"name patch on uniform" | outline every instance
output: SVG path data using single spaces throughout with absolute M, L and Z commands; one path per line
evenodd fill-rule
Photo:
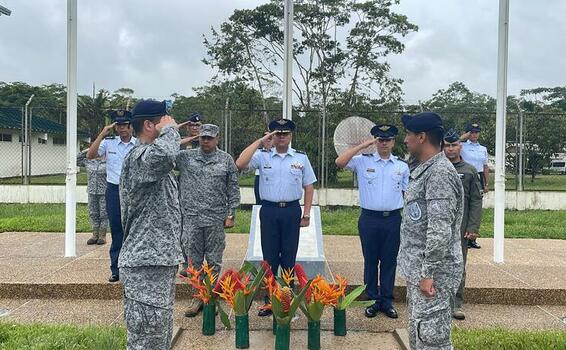
M 407 207 L 407 211 L 409 216 L 411 219 L 411 220 L 416 221 L 420 219 L 422 215 L 421 209 L 417 202 L 413 202 Z
M 112 151 L 108 151 L 109 154 L 116 154 L 116 152 Z
M 373 173 L 375 172 L 375 169 L 373 168 L 367 168 L 367 170 L 365 171 Z
M 295 164 L 291 164 L 291 168 L 293 169 L 297 169 L 301 170 L 303 169 L 303 165 L 299 163 L 293 163 Z

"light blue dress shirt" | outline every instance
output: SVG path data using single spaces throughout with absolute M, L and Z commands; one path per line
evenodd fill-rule
M 488 153 L 486 147 L 478 143 L 474 143 L 468 140 L 462 144 L 461 156 L 464 161 L 470 164 L 475 167 L 478 172 L 484 172 L 484 165 L 488 164 Z
M 136 137 L 131 137 L 130 141 L 127 144 L 121 141 L 120 137 L 116 137 L 111 139 L 104 139 L 101 143 L 98 150 L 98 156 L 106 156 L 107 174 L 107 182 L 114 184 L 119 185 L 121 172 L 124 158 L 132 148 L 133 148 L 137 141 Z
M 357 176 L 359 190 L 360 206 L 365 209 L 377 211 L 390 211 L 399 209 L 403 207 L 403 191 L 407 190 L 410 175 L 409 168 L 407 164 L 396 157 L 392 155 L 386 160 L 381 159 L 378 153 L 353 156 L 346 166 L 346 169 L 356 172 Z
M 302 199 L 303 187 L 313 184 L 317 181 L 316 177 L 306 154 L 298 152 L 292 148 L 288 149 L 287 153 L 279 155 L 274 147 L 269 151 L 261 151 L 254 154 L 249 164 L 249 168 L 259 170 L 260 180 L 259 188 L 260 192 L 260 197 L 264 200 L 275 202 L 288 202 Z

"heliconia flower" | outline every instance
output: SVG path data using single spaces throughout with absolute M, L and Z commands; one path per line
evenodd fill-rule
M 309 279 L 302 266 L 303 265 L 297 264 L 296 264 L 294 268 L 295 275 L 301 288 L 302 288 L 307 284 Z
M 232 271 L 234 270 L 226 270 L 222 275 L 220 279 L 217 282 L 213 290 L 216 293 L 218 293 L 222 291 L 222 287 L 221 282 L 227 278 L 227 277 L 232 275 Z
M 281 289 L 281 293 L 280 300 L 283 312 L 288 312 L 290 308 L 293 298 L 293 293 L 291 289 L 286 286 Z
M 267 261 L 263 260 L 260 264 L 262 269 L 266 272 L 265 277 L 272 277 L 274 276 L 272 271 L 271 267 Z
M 293 268 L 289 268 L 291 269 L 283 269 L 281 274 L 282 279 L 284 280 L 287 285 L 291 285 L 295 278 L 294 275 Z

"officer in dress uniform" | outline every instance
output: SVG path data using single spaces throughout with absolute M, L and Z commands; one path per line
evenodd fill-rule
M 476 168 L 462 160 L 461 155 L 461 143 L 458 135 L 455 131 L 451 130 L 446 133 L 444 140 L 444 151 L 447 158 L 451 161 L 458 173 L 462 182 L 464 193 L 464 211 L 461 228 L 461 234 L 464 269 L 462 280 L 455 296 L 454 303 L 453 318 L 460 320 L 465 319 L 465 314 L 462 309 L 464 298 L 465 279 L 466 275 L 465 266 L 467 258 L 468 244 L 468 240 L 472 240 L 478 237 L 482 214 L 482 199 L 481 186 Z
M 466 126 L 465 133 L 461 136 L 462 144 L 461 157 L 465 162 L 474 166 L 479 175 L 481 187 L 484 193 L 488 192 L 489 188 L 488 183 L 489 173 L 487 148 L 479 143 L 479 139 L 481 128 L 479 124 L 475 123 L 471 123 Z M 476 239 L 468 239 L 468 247 L 471 248 L 479 249 L 482 247 L 477 243 Z
M 181 213 L 177 185 L 173 171 L 176 159 L 180 151 L 180 136 L 177 130 L 177 123 L 169 116 L 171 105 L 169 101 L 140 100 L 133 109 L 133 127 L 140 141 L 126 157 L 120 181 L 120 193 L 123 213 L 124 241 L 120 255 L 119 264 L 124 290 L 124 316 L 127 329 L 127 350 L 171 349 L 173 328 L 173 312 L 177 266 L 183 259 L 181 244 Z
M 401 227 L 401 241 L 398 259 L 399 274 L 407 281 L 407 300 L 409 319 L 409 339 L 411 349 L 435 349 L 448 350 L 453 348 L 451 342 L 452 300 L 462 278 L 463 266 L 460 231 L 464 207 L 464 196 L 462 183 L 454 167 L 441 150 L 443 139 L 443 124 L 439 115 L 429 112 L 424 112 L 413 116 L 404 115 L 402 119 L 406 132 L 405 143 L 409 152 L 419 160 L 420 164 L 410 175 L 409 183 L 405 196 L 404 212 Z
M 365 312 L 366 317 L 373 318 L 381 311 L 390 318 L 397 318 L 398 314 L 393 305 L 393 293 L 398 252 L 400 241 L 401 210 L 403 206 L 403 192 L 408 188 L 409 168 L 407 164 L 391 154 L 398 130 L 394 125 L 375 125 L 371 130 L 371 134 L 376 139 L 367 141 L 342 153 L 335 162 L 338 167 L 343 168 L 356 172 L 359 186 L 361 213 L 358 223 L 359 232 L 364 260 L 364 281 L 368 298 L 376 301 L 373 305 L 367 308 Z M 378 153 L 355 155 L 362 150 L 376 143 Z M 378 265 L 379 267 L 379 284 L 378 281 Z
M 296 127 L 293 121 L 285 119 L 279 119 L 272 122 L 268 125 L 270 133 L 252 143 L 241 154 L 236 162 L 237 169 L 260 169 L 260 183 L 259 187 L 262 204 L 260 211 L 261 231 L 261 242 L 263 257 L 270 265 L 273 273 L 277 274 L 279 267 L 283 269 L 290 269 L 294 267 L 298 248 L 300 227 L 310 226 L 310 212 L 316 179 L 315 175 L 307 155 L 290 147 L 292 139 L 292 134 Z M 256 152 L 262 143 L 266 143 L 273 137 L 273 144 L 271 150 L 264 149 L 260 152 Z M 271 314 L 270 310 L 264 308 L 260 312 L 260 316 L 267 316 Z M 302 214 L 299 202 L 303 195 L 304 190 L 304 211 Z
M 123 240 L 123 232 L 121 220 L 121 215 L 119 191 L 119 184 L 123 161 L 126 156 L 134 146 L 136 142 L 136 138 L 132 136 L 131 119 L 131 112 L 124 110 L 111 111 L 110 116 L 113 123 L 104 127 L 102 131 L 91 145 L 87 153 L 87 159 L 94 159 L 100 157 L 105 157 L 106 161 L 107 176 L 106 199 L 106 208 L 110 225 L 112 240 L 109 253 L 111 260 L 111 273 L 110 282 L 117 282 L 119 278 L 118 260 Z M 119 137 L 107 137 L 113 128 Z

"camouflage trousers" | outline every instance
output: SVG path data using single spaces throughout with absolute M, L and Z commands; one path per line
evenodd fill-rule
M 454 286 L 435 285 L 436 291 L 436 296 L 429 298 L 424 296 L 420 290 L 419 286 L 415 284 L 407 282 L 407 302 L 409 317 L 409 334 L 410 346 L 412 350 L 448 350 L 453 349 L 451 342 L 452 308 L 451 304 L 454 292 Z
M 127 331 L 127 350 L 169 350 L 171 347 L 173 327 L 173 309 L 175 293 L 175 282 L 177 266 L 145 266 L 143 267 L 120 268 L 120 277 L 124 287 L 124 314 Z
M 224 224 L 223 220 L 213 225 L 201 227 L 193 222 L 197 220 L 191 220 L 183 223 L 182 244 L 185 255 L 186 261 L 191 261 L 194 266 L 198 268 L 202 265 L 205 260 L 213 269 L 214 273 L 220 274 L 223 258 L 223 254 L 225 247 L 225 239 Z
M 106 202 L 104 193 L 100 195 L 94 194 L 88 194 L 88 208 L 89 216 L 93 231 L 106 230 L 108 226 L 108 215 L 106 209 Z

